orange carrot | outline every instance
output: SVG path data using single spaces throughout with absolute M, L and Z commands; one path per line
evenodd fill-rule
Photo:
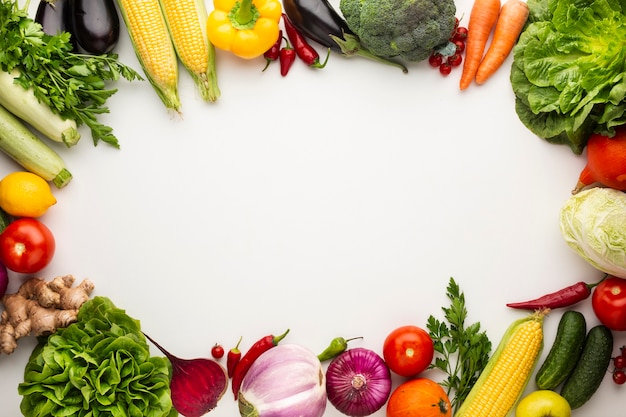
M 474 79 L 484 53 L 486 45 L 492 30 L 496 23 L 500 9 L 500 0 L 475 0 L 471 10 L 468 25 L 468 35 L 466 43 L 465 55 L 465 59 L 460 81 L 460 89 L 464 90 L 471 84 Z
M 497 71 L 511 52 L 519 37 L 529 16 L 529 10 L 525 1 L 521 0 L 507 0 L 502 6 L 495 28 L 492 41 L 476 73 L 475 81 L 479 84 L 483 84 L 489 78 Z

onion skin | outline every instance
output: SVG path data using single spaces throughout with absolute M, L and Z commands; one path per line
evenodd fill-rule
M 361 417 L 368 416 L 379 410 L 387 401 L 391 393 L 392 383 L 390 370 L 382 358 L 372 350 L 361 348 L 354 348 L 346 351 L 335 358 L 329 365 L 327 371 L 327 395 L 329 400 L 337 410 L 351 417 Z
M 262 354 L 253 364 L 244 378 L 238 396 L 239 411 L 242 417 L 323 417 L 327 401 L 325 379 L 321 363 L 315 354 L 306 348 L 296 344 L 278 345 Z
M 0 298 L 4 296 L 8 287 L 9 278 L 8 275 L 8 271 L 6 267 L 3 263 L 0 262 Z

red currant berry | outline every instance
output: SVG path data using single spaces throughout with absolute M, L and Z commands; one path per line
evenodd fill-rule
M 619 370 L 615 370 L 612 375 L 613 379 L 614 382 L 619 385 L 626 383 L 626 372 Z
M 457 53 L 458 54 L 454 54 L 449 57 L 448 58 L 448 63 L 451 67 L 455 67 L 460 65 L 462 61 L 462 57 L 461 55 Z
M 218 359 L 223 357 L 225 352 L 224 353 L 224 348 L 220 345 L 218 344 L 216 344 L 212 347 L 211 352 L 211 356 L 212 354 L 213 358 Z
M 429 60 L 428 60 L 430 65 L 435 68 L 439 67 L 442 63 L 443 62 L 443 58 L 441 54 L 435 53 L 434 53 L 430 55 Z
M 447 62 L 443 62 L 439 67 L 439 72 L 444 76 L 446 76 L 450 74 L 451 72 L 452 66 Z
M 626 368 L 626 356 L 622 355 L 619 355 L 613 358 L 613 363 L 615 367 L 615 368 L 620 369 Z

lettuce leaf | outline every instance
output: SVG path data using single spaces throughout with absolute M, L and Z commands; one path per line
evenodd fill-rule
M 31 355 L 25 369 L 24 380 L 18 387 L 18 391 L 23 397 L 20 407 L 25 417 L 63 416 L 91 417 L 96 416 L 129 417 L 173 417 L 178 415 L 171 403 L 170 389 L 171 365 L 165 357 L 152 357 L 138 321 L 127 315 L 124 310 L 117 308 L 107 297 L 94 297 L 81 307 L 76 322 L 39 341 Z
M 626 17 L 623 11 L 625 0 L 550 0 L 543 2 L 533 0 L 528 2 L 530 10 L 530 18 L 514 49 L 510 78 L 516 98 L 516 113 L 526 127 L 538 136 L 552 143 L 569 145 L 574 153 L 581 154 L 590 135 L 595 132 L 612 137 L 615 133 L 614 128 L 626 123 L 626 33 Z

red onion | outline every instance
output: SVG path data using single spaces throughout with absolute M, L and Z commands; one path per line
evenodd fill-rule
M 325 386 L 325 376 L 320 362 L 316 355 L 308 349 L 296 344 L 281 344 L 263 353 L 252 365 L 243 380 L 238 396 L 239 410 L 242 417 L 321 417 L 324 413 L 327 401 Z
M 361 417 L 371 415 L 382 407 L 388 399 L 391 392 L 392 384 L 390 370 L 382 358 L 372 350 L 361 348 L 354 348 L 346 351 L 335 358 L 328 366 L 326 377 L 326 385 L 328 400 L 337 410 L 351 417 Z
M 226 391 L 228 384 L 226 370 L 218 363 L 210 359 L 201 358 L 195 359 L 182 359 L 172 355 L 147 335 L 144 335 L 170 360 L 172 367 L 172 376 L 170 384 L 172 405 L 180 414 L 186 417 L 199 417 L 207 413 L 217 406 L 218 402 Z
M 8 277 L 8 271 L 5 265 L 1 262 L 0 263 L 0 298 L 3 297 L 6 292 L 8 285 L 9 278 Z

